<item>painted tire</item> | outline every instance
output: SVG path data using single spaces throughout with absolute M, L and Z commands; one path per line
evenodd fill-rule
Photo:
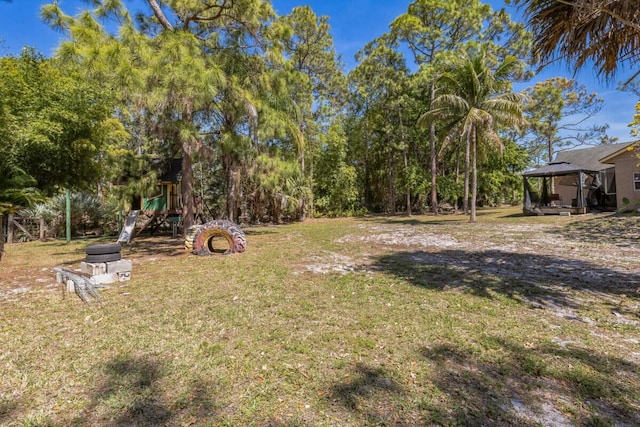
M 117 261 L 121 260 L 121 252 L 116 253 L 98 254 L 90 254 L 85 257 L 85 262 L 90 263 L 103 263 Z
M 91 255 L 98 255 L 105 254 L 120 253 L 121 249 L 121 245 L 118 243 L 109 243 L 105 244 L 96 244 L 87 246 L 85 249 L 86 254 Z
M 215 253 L 213 249 L 212 240 L 216 237 L 222 237 L 227 241 L 229 248 L 224 254 L 244 252 L 246 247 L 246 236 L 242 229 L 237 225 L 231 221 L 225 220 L 215 220 L 204 224 L 191 227 L 187 232 L 185 239 L 185 248 L 197 255 L 211 255 Z
M 188 229 L 186 234 L 185 237 L 185 249 L 192 251 L 193 249 L 193 245 L 195 237 L 201 230 L 204 227 L 201 225 L 194 225 Z

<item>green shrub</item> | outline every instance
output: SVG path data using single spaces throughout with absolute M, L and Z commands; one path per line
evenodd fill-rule
M 103 202 L 98 196 L 85 193 L 72 193 L 71 198 L 71 235 L 102 234 L 111 234 L 117 232 L 117 216 L 118 208 L 113 202 Z M 47 226 L 47 234 L 50 238 L 65 235 L 66 223 L 66 198 L 63 194 L 54 197 L 43 203 L 37 204 L 33 207 L 20 211 L 20 216 L 33 217 L 43 217 Z

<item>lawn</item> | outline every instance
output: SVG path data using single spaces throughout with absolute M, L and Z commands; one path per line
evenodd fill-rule
M 86 305 L 56 284 L 52 266 L 78 267 L 86 245 L 108 240 L 47 241 L 8 245 L 0 266 L 0 426 L 411 426 L 415 425 L 560 426 L 640 425 L 640 218 L 604 215 L 525 217 L 516 209 L 480 210 L 476 225 L 459 215 L 307 220 L 301 224 L 245 227 L 248 242 L 245 254 L 198 257 L 184 251 L 181 240 L 165 236 L 138 238 L 123 249 L 124 257 L 133 261 L 132 279 L 101 291 L 103 304 Z

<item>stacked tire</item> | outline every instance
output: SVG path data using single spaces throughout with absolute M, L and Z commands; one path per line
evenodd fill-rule
M 90 263 L 104 263 L 117 261 L 121 260 L 121 245 L 118 243 L 109 243 L 105 244 L 96 244 L 87 246 L 85 250 L 86 253 L 85 262 Z
M 236 224 L 228 220 L 215 220 L 205 224 L 192 226 L 187 231 L 185 238 L 185 248 L 193 253 L 197 255 L 210 255 L 214 254 L 214 250 L 212 242 L 215 237 L 222 237 L 227 241 L 229 248 L 224 254 L 239 253 L 245 252 L 246 246 L 246 237 L 244 231 Z

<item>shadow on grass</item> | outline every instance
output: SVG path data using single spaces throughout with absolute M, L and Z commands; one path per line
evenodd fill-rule
M 4 423 L 8 423 L 10 421 L 15 419 L 15 413 L 18 413 L 19 409 L 19 405 L 15 402 L 4 398 L 0 402 L 0 424 Z
M 613 244 L 619 247 L 638 247 L 640 244 L 640 216 L 631 216 L 609 215 L 596 216 L 587 220 L 574 222 L 561 229 L 552 231 L 554 234 L 558 234 L 568 239 L 590 243 L 599 242 Z
M 406 393 L 405 389 L 383 369 L 374 367 L 359 363 L 354 368 L 352 378 L 345 382 L 334 385 L 329 392 L 328 397 L 331 401 L 338 402 L 347 409 L 356 414 L 359 418 L 376 425 L 398 425 L 398 419 L 401 415 L 401 409 L 392 403 L 398 397 L 402 398 Z
M 139 236 L 134 238 L 128 243 L 121 243 L 121 253 L 123 258 L 130 256 L 156 256 L 173 257 L 183 255 L 189 253 L 184 248 L 184 239 L 181 237 L 174 237 L 171 235 L 160 235 L 151 236 Z M 67 251 L 54 252 L 52 255 L 56 256 L 74 254 L 79 258 L 63 263 L 68 265 L 84 261 L 86 255 L 84 247 Z M 87 246 L 97 243 L 115 243 L 115 237 L 114 240 L 108 241 L 106 240 L 98 242 L 88 242 Z
M 558 426 L 579 425 L 640 425 L 639 400 L 640 396 L 638 366 L 623 359 L 601 355 L 587 349 L 555 346 L 525 347 L 494 336 L 486 336 L 481 344 L 492 349 L 492 355 L 500 355 L 491 360 L 459 345 L 447 344 L 419 348 L 419 354 L 434 367 L 429 379 L 439 392 L 438 399 L 425 399 L 423 405 L 430 418 L 445 425 L 554 425 Z
M 275 234 L 279 234 L 280 232 L 276 229 L 270 229 L 265 227 L 267 226 L 252 226 L 244 227 L 242 228 L 245 234 L 245 235 L 249 236 L 270 235 Z M 277 227 L 275 226 L 269 226 L 272 227 Z
M 524 218 L 526 215 L 524 213 L 520 212 L 521 213 L 515 213 L 503 215 L 499 216 L 499 218 Z
M 424 225 L 448 225 L 457 223 L 464 224 L 469 224 L 469 216 L 460 210 L 456 212 L 447 212 L 436 215 L 428 212 L 414 216 L 407 216 L 406 214 L 390 215 L 370 215 L 359 218 L 359 221 L 365 222 L 371 222 L 380 224 L 399 225 L 417 226 Z M 484 208 L 477 210 L 476 217 L 515 218 L 520 218 L 526 216 L 522 213 L 514 213 L 504 214 L 504 208 Z
M 122 257 L 128 256 L 139 257 L 151 256 L 172 257 L 183 256 L 190 253 L 184 247 L 184 239 L 179 237 L 165 236 L 156 236 L 152 237 L 141 237 L 134 239 L 128 244 L 122 245 Z
M 89 402 L 81 416 L 74 420 L 73 425 L 136 426 L 181 425 L 184 420 L 210 419 L 216 415 L 217 410 L 214 399 L 217 387 L 208 381 L 198 380 L 193 381 L 187 390 L 176 394 L 177 390 L 167 390 L 163 384 L 165 379 L 163 374 L 164 368 L 159 361 L 149 358 L 119 357 L 107 363 Z
M 312 426 L 303 420 L 294 419 L 288 420 L 283 420 L 275 418 L 269 420 L 265 422 L 261 422 L 255 425 L 259 427 L 309 427 Z
M 397 225 L 420 226 L 426 225 L 435 226 L 440 226 L 449 224 L 458 221 L 464 222 L 465 218 L 459 215 L 450 214 L 452 215 L 440 215 L 437 217 L 431 215 L 426 218 L 441 218 L 439 219 L 425 219 L 424 215 L 420 218 L 404 216 L 370 216 L 358 218 L 358 221 L 364 223 L 372 223 L 384 225 Z
M 444 250 L 435 253 L 419 251 L 394 253 L 382 256 L 373 264 L 373 268 L 379 271 L 390 273 L 414 285 L 432 289 L 459 289 L 475 295 L 491 298 L 493 292 L 532 304 L 538 308 L 579 308 L 583 304 L 571 294 L 571 290 L 589 291 L 611 297 L 625 296 L 632 299 L 640 300 L 640 295 L 637 291 L 640 280 L 640 274 L 611 269 L 601 265 L 582 261 L 565 259 L 544 255 L 521 254 L 496 250 L 482 251 Z M 629 313 L 637 317 L 638 313 L 633 310 Z

